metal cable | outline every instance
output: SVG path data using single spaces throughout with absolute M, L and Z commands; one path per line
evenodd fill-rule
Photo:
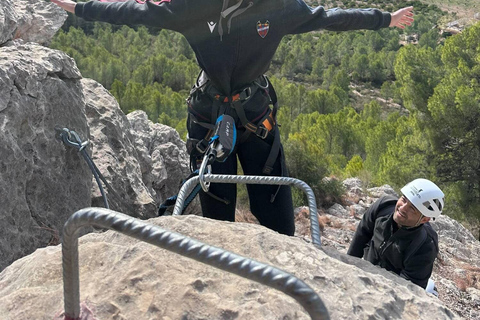
M 106 180 L 100 172 L 98 168 L 90 157 L 86 149 L 89 143 L 88 141 L 83 142 L 78 134 L 74 131 L 67 128 L 62 128 L 56 127 L 55 130 L 57 133 L 57 139 L 61 140 L 66 146 L 72 147 L 76 149 L 81 153 L 83 157 L 93 174 L 98 186 L 101 193 L 104 205 L 108 210 L 109 206 L 107 197 L 101 182 L 102 180 L 108 188 L 109 186 Z
M 87 208 L 75 212 L 66 222 L 63 229 L 62 256 L 63 260 L 64 304 L 66 318 L 78 319 L 80 314 L 79 268 L 78 253 L 78 231 L 82 227 L 91 225 L 111 229 L 140 240 L 215 267 L 274 288 L 292 297 L 305 308 L 312 319 L 317 320 L 329 319 L 329 314 L 323 302 L 313 289 L 296 277 L 276 268 L 232 253 L 219 248 L 207 245 L 177 233 L 167 231 L 155 225 L 149 224 L 141 220 L 108 209 L 98 208 Z
M 319 226 L 315 196 L 311 188 L 303 181 L 298 179 L 287 177 L 265 176 L 226 175 L 210 174 L 206 174 L 202 177 L 205 182 L 224 183 L 260 184 L 285 185 L 293 185 L 303 190 L 306 194 L 308 199 L 311 233 L 312 241 L 314 245 L 321 246 L 320 230 Z M 180 215 L 184 206 L 185 197 L 188 195 L 190 189 L 199 182 L 199 176 L 195 176 L 186 181 L 182 186 L 178 194 L 173 213 L 173 215 Z

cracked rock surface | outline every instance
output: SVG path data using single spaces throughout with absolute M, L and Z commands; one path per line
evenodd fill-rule
M 0 218 L 0 270 L 19 258 L 32 252 L 39 247 L 58 242 L 60 231 L 68 216 L 77 210 L 90 205 L 91 173 L 86 165 L 79 166 L 78 155 L 75 150 L 66 147 L 55 138 L 55 126 L 74 128 L 82 136 L 88 136 L 87 120 L 85 115 L 80 74 L 73 60 L 64 53 L 33 44 L 15 41 L 0 48 L 0 193 L 1 197 Z
M 19 39 L 30 42 L 35 42 L 41 44 L 48 44 L 53 36 L 62 25 L 66 19 L 67 15 L 64 10 L 52 3 L 38 0 L 0 0 L 0 46 L 11 40 Z

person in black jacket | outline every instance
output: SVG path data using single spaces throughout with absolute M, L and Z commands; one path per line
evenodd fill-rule
M 426 287 L 432 272 L 434 261 L 438 253 L 438 237 L 436 233 L 428 222 L 441 214 L 444 206 L 444 195 L 437 185 L 427 179 L 416 179 L 401 189 L 402 195 L 401 199 L 391 196 L 385 196 L 376 201 L 366 212 L 357 228 L 347 254 L 368 260 L 373 264 L 378 265 L 426 289 Z
M 198 162 L 207 150 L 217 118 L 224 114 L 230 115 L 235 119 L 239 139 L 232 154 L 223 162 L 213 162 L 212 174 L 237 174 L 237 156 L 246 175 L 261 175 L 288 176 L 276 121 L 276 96 L 272 86 L 264 75 L 283 37 L 289 34 L 298 34 L 321 29 L 337 31 L 394 27 L 403 28 L 413 23 L 413 7 L 406 7 L 392 14 L 375 9 L 336 9 L 326 10 L 322 7 L 311 8 L 302 0 L 163 0 L 159 1 L 123 0 L 105 0 L 76 3 L 70 0 L 50 0 L 56 4 L 86 20 L 131 25 L 145 25 L 173 30 L 183 34 L 192 48 L 202 71 L 188 99 L 187 149 L 191 156 L 192 171 L 199 168 Z M 262 225 L 287 235 L 293 235 L 295 230 L 290 186 L 247 185 L 251 211 Z M 235 221 L 236 185 L 211 183 L 209 193 L 200 192 L 203 215 L 211 218 Z

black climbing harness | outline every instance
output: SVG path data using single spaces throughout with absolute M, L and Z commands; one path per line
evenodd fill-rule
M 223 95 L 211 82 L 203 71 L 201 71 L 194 86 L 191 90 L 187 102 L 189 106 L 189 120 L 208 130 L 203 139 L 187 138 L 187 150 L 190 155 L 190 169 L 193 174 L 189 178 L 198 174 L 201 189 L 212 197 L 227 204 L 230 202 L 226 199 L 222 199 L 208 191 L 209 185 L 203 178 L 204 173 L 210 173 L 209 169 L 214 160 L 222 162 L 232 153 L 237 144 L 245 142 L 250 135 L 254 134 L 264 141 L 271 132 L 274 136 L 272 146 L 262 171 L 267 175 L 271 174 L 279 153 L 283 152 L 280 143 L 280 135 L 276 118 L 278 103 L 276 93 L 269 79 L 263 75 L 247 86 L 230 96 Z M 267 106 L 260 114 L 251 121 L 246 116 L 244 106 L 258 90 L 263 90 L 269 99 L 269 104 L 273 105 L 272 110 Z M 196 112 L 192 105 L 196 93 L 205 93 L 210 97 L 212 104 L 208 106 L 210 114 L 209 118 Z M 159 208 L 159 215 L 163 215 L 167 207 L 173 205 L 177 198 L 177 194 L 167 199 Z M 200 190 L 197 185 L 187 199 L 193 198 L 184 207 L 182 213 Z M 237 139 L 236 133 L 237 125 L 243 131 Z M 233 130 L 235 134 L 234 138 L 228 136 L 228 129 Z M 278 187 L 271 200 L 273 202 L 280 187 Z M 282 165 L 282 177 L 284 166 Z M 236 125 L 237 119 L 240 123 Z M 184 184 L 188 178 L 181 183 Z
M 211 82 L 202 70 L 199 75 L 195 84 L 191 90 L 187 102 L 189 106 L 189 120 L 209 130 L 202 140 L 188 138 L 187 143 L 187 150 L 192 150 L 191 154 L 191 170 L 195 170 L 196 159 L 192 159 L 204 154 L 211 138 L 214 125 L 219 116 L 225 114 L 231 114 L 234 119 L 238 119 L 240 123 L 237 129 L 245 129 L 238 140 L 238 144 L 246 141 L 250 134 L 254 134 L 264 141 L 271 132 L 274 136 L 270 153 L 263 168 L 263 174 L 271 174 L 275 162 L 279 153 L 282 152 L 280 142 L 280 135 L 276 118 L 278 107 L 277 96 L 272 84 L 264 74 L 242 89 L 229 96 L 223 95 Z M 263 90 L 265 94 L 269 97 L 269 103 L 274 107 L 271 109 L 267 106 L 260 114 L 251 121 L 247 118 L 244 106 L 255 93 L 259 90 Z M 212 104 L 210 107 L 210 120 L 196 112 L 192 105 L 193 96 L 198 92 L 205 93 L 212 99 Z

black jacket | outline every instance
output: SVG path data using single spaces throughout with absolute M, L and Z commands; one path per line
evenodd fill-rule
M 393 217 L 395 206 L 398 199 L 391 196 L 387 196 L 381 198 L 370 207 L 364 215 L 358 226 L 351 244 L 348 250 L 347 254 L 365 259 L 388 270 L 393 272 L 410 281 L 426 289 L 427 284 L 432 272 L 434 261 L 438 253 L 438 236 L 429 223 L 424 224 L 414 228 L 400 228 L 395 231 Z
M 75 14 L 87 20 L 101 21 L 117 24 L 154 26 L 177 31 L 184 35 L 194 51 L 199 64 L 216 87 L 226 95 L 230 95 L 236 91 L 241 89 L 265 73 L 283 36 L 290 34 L 297 34 L 322 29 L 337 31 L 364 29 L 376 29 L 389 27 L 391 16 L 376 9 L 354 9 L 348 10 L 336 9 L 326 10 L 322 7 L 310 8 L 301 0 L 244 0 L 240 7 L 225 11 L 238 1 L 229 0 L 186 0 L 165 0 L 158 2 L 134 0 L 103 0 L 108 2 L 91 1 L 86 3 L 77 3 Z M 220 14 L 222 10 L 227 13 L 223 18 Z

